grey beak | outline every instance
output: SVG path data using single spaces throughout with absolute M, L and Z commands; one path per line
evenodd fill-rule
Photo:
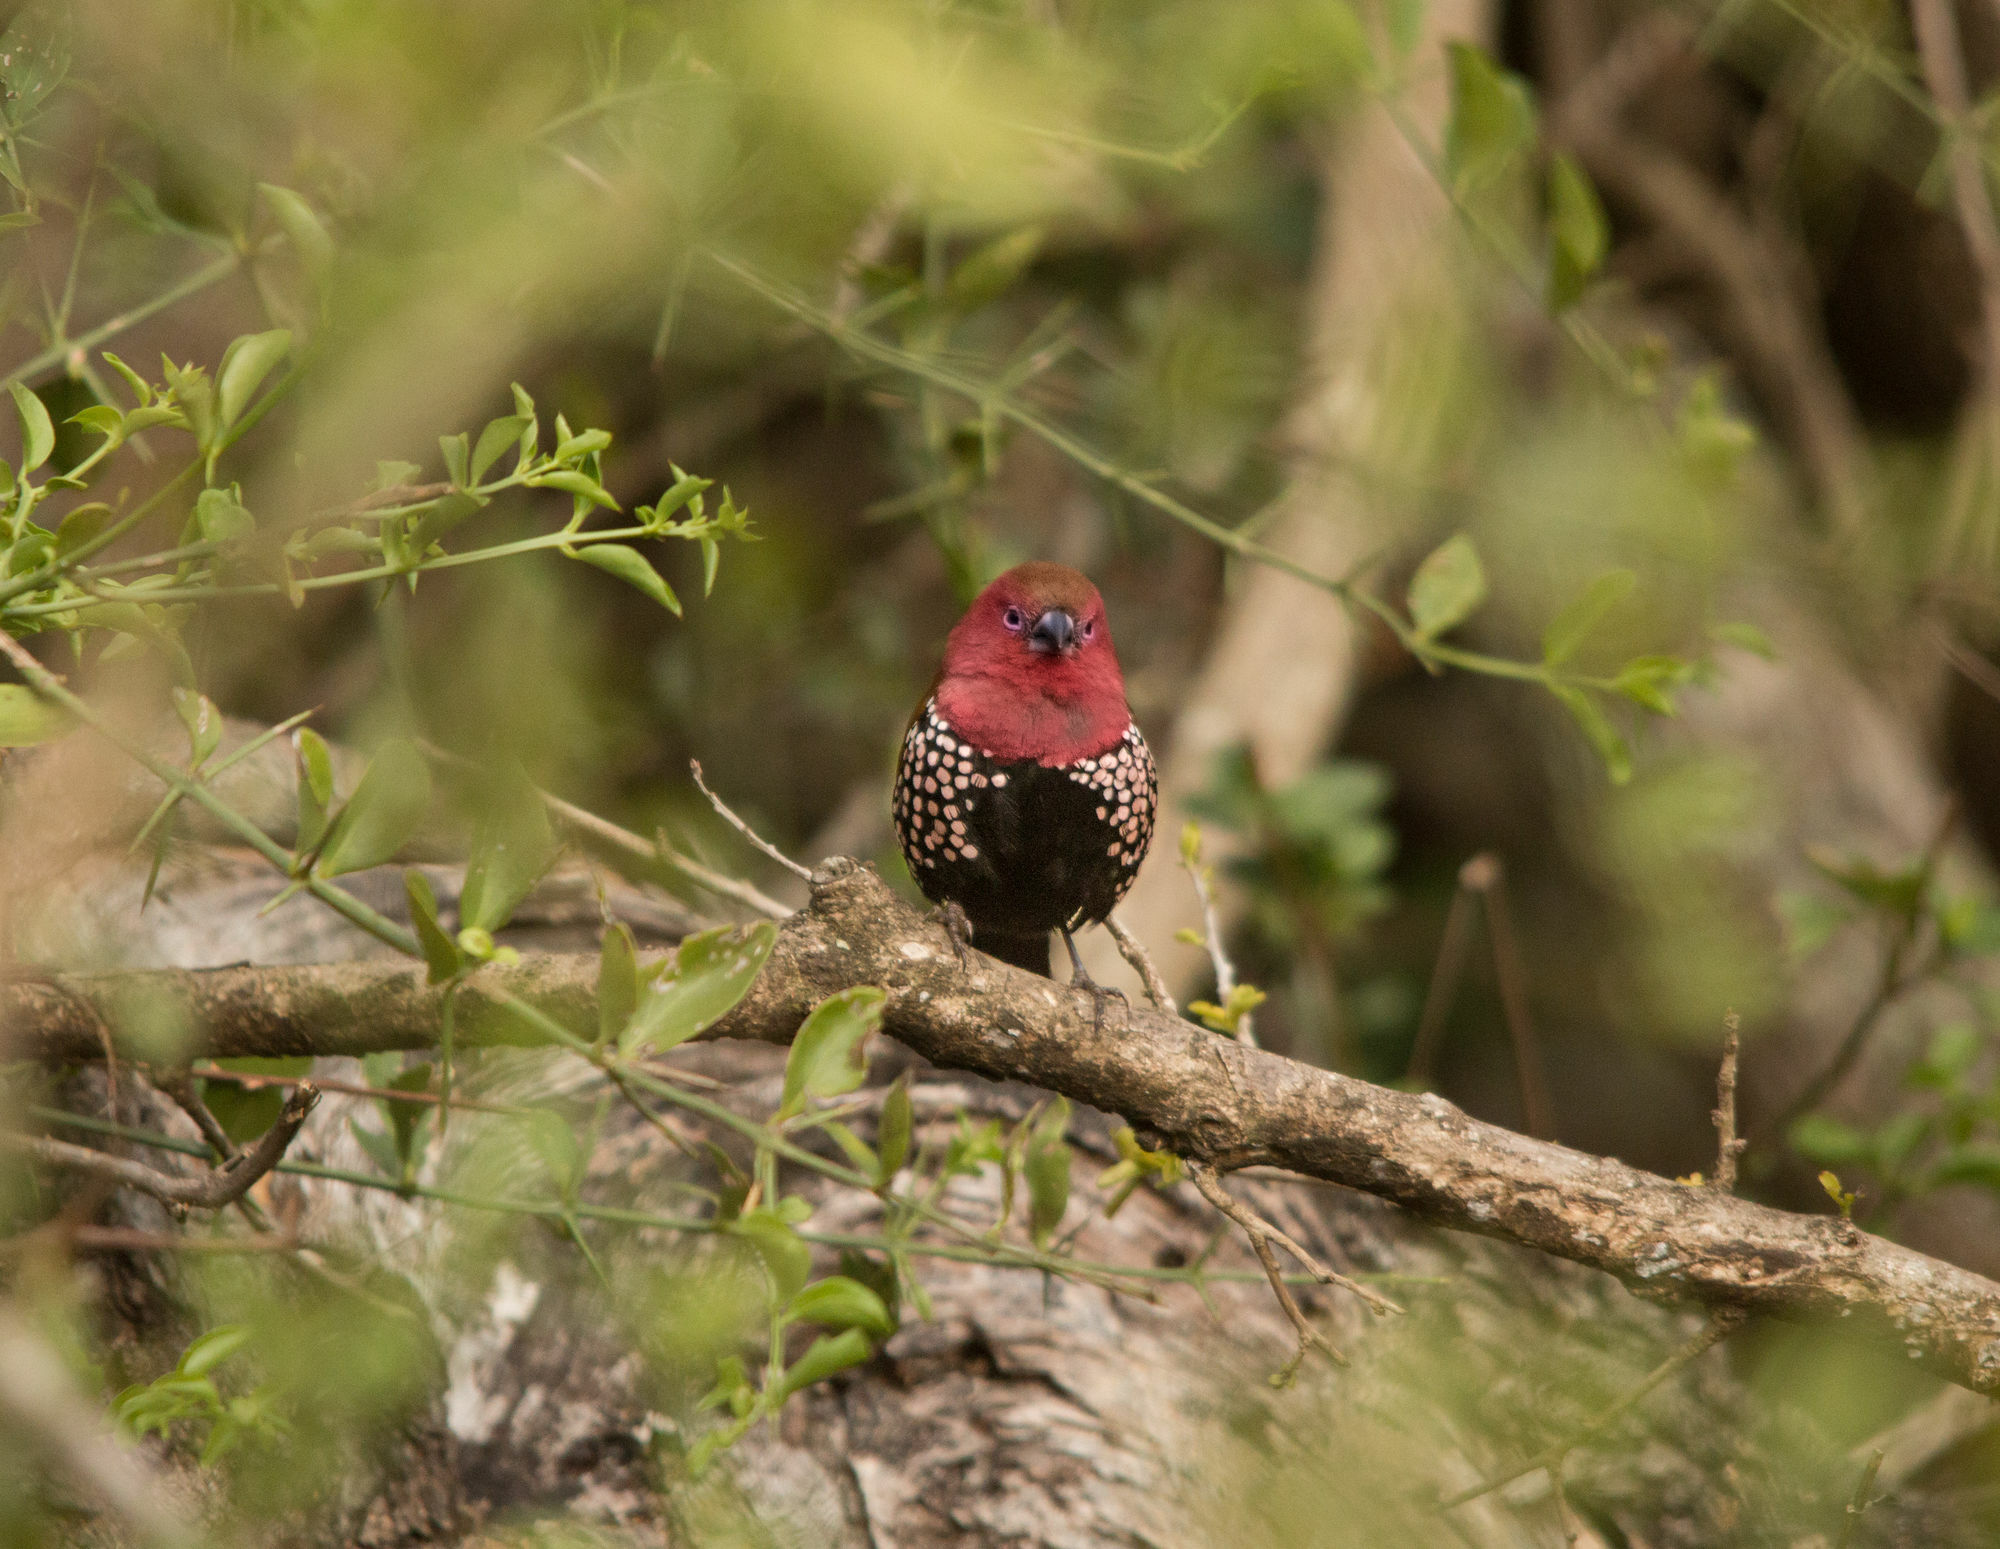
M 1052 609 L 1040 615 L 1026 638 L 1031 651 L 1046 654 L 1068 654 L 1076 648 L 1076 622 L 1070 613 L 1061 609 Z

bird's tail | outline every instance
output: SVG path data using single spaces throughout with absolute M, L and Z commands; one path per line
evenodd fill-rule
M 975 931 L 973 944 L 977 949 L 999 960 L 1045 977 L 1051 977 L 1051 933 L 1044 931 L 1013 933 L 990 930 Z

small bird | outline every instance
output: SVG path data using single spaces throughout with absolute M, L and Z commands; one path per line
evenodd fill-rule
M 898 838 L 914 879 L 956 931 L 955 908 L 979 948 L 1011 964 L 1048 976 L 1051 932 L 1059 932 L 1071 958 L 1074 983 L 1092 992 L 1100 1016 L 1104 992 L 1085 973 L 1071 933 L 1106 918 L 1132 884 L 1152 838 L 1157 802 L 1155 762 L 1130 712 L 1101 597 L 1088 578 L 1064 566 L 1036 561 L 1009 570 L 985 588 L 947 637 L 941 669 L 908 724 L 892 798 Z

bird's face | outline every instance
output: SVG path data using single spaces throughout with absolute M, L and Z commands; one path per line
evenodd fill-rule
M 1094 645 L 1099 631 L 1101 604 L 1093 611 L 1081 611 L 1072 605 L 1045 599 L 1030 598 L 1019 601 L 1004 601 L 998 608 L 1001 628 L 1031 655 L 1070 658 Z
M 962 661 L 980 657 L 988 671 L 1005 664 L 1043 676 L 1066 677 L 1095 658 L 1111 654 L 1102 601 L 1094 586 L 1076 572 L 1058 566 L 1031 563 L 1004 574 L 981 594 L 956 633 Z

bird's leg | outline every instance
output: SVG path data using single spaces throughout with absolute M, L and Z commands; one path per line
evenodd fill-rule
M 1060 928 L 1060 934 L 1069 956 L 1073 970 L 1070 985 L 1084 990 L 1091 995 L 1093 1002 L 1093 1032 L 1102 1032 L 1105 1001 L 1114 998 L 1129 1009 L 1129 1001 L 1122 990 L 1100 985 L 1087 973 L 1070 932 L 1067 928 Z
M 973 937 L 973 928 L 963 908 L 954 901 L 948 901 L 931 910 L 930 918 L 942 926 L 951 944 L 961 970 L 971 967 L 969 953 Z

